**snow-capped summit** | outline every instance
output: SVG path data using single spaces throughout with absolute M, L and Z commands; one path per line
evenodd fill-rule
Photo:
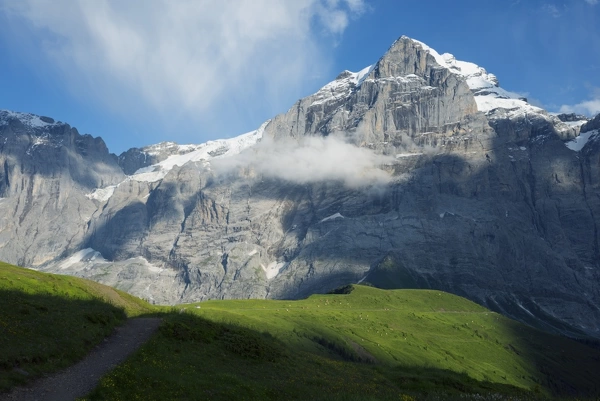
M 439 66 L 448 69 L 453 73 L 464 77 L 475 98 L 478 110 L 485 113 L 489 113 L 496 109 L 541 113 L 545 113 L 544 109 L 529 104 L 524 96 L 517 93 L 508 91 L 500 87 L 497 77 L 474 63 L 458 60 L 450 53 L 441 54 L 424 43 L 403 35 L 399 40 L 393 43 L 392 48 L 398 41 L 405 40 L 411 41 L 433 56 Z M 311 106 L 319 105 L 330 101 L 343 99 L 348 97 L 352 91 L 357 89 L 373 70 L 377 64 L 372 64 L 358 72 L 342 71 L 334 81 L 327 84 L 314 94 Z M 407 80 L 416 76 L 406 76 Z
M 311 105 L 312 106 L 319 105 L 334 99 L 342 99 L 347 97 L 355 88 L 359 87 L 373 69 L 374 65 L 370 65 L 357 72 L 353 72 L 346 70 L 339 74 L 337 78 L 320 89 L 317 93 L 313 95 L 314 100 Z
M 511 110 L 515 109 L 532 112 L 545 112 L 541 108 L 530 105 L 524 97 L 520 94 L 508 91 L 500 87 L 497 77 L 493 74 L 489 73 L 483 68 L 473 63 L 464 61 L 457 60 L 454 55 L 448 53 L 440 54 L 435 50 L 423 43 L 415 39 L 411 39 L 432 55 L 440 66 L 447 68 L 454 73 L 463 76 L 466 80 L 469 87 L 474 94 L 477 105 L 479 111 L 486 113 L 498 108 Z
M 158 181 L 165 177 L 167 173 L 176 166 L 182 166 L 189 162 L 203 162 L 208 166 L 210 160 L 217 158 L 235 155 L 256 144 L 262 137 L 264 129 L 270 120 L 264 123 L 256 130 L 228 139 L 213 140 L 199 145 L 178 145 L 171 142 L 167 142 L 157 145 L 147 151 L 151 155 L 163 148 L 168 147 L 171 155 L 158 163 L 139 169 L 130 177 L 134 180 L 152 182 Z
M 32 128 L 43 128 L 54 125 L 61 124 L 60 122 L 57 122 L 53 119 L 49 117 L 39 116 L 34 114 L 28 113 L 11 111 L 7 110 L 0 110 L 0 125 L 4 125 L 8 124 L 12 120 L 18 120 L 23 124 Z
M 589 294 L 600 294 L 598 252 L 600 135 L 600 116 L 591 121 L 576 115 L 553 116 L 500 87 L 497 78 L 481 67 L 438 52 L 405 36 L 397 41 L 375 64 L 355 73 L 345 71 L 315 94 L 303 98 L 259 129 L 237 137 L 193 145 L 179 145 L 169 142 L 129 150 L 117 159 L 109 153 L 101 139 L 83 135 L 66 125 L 47 127 L 51 120 L 24 114 L 19 121 L 1 112 L 0 138 L 0 259 L 61 274 L 75 274 L 119 287 L 159 303 L 195 302 L 212 298 L 298 298 L 361 280 L 388 287 L 393 283 L 443 287 L 523 321 L 561 334 L 600 337 L 600 301 Z M 220 175 L 220 169 L 237 169 L 235 174 Z M 235 161 L 215 160 L 240 153 Z M 262 138 L 260 149 L 249 149 Z M 369 177 L 385 177 L 383 184 Z

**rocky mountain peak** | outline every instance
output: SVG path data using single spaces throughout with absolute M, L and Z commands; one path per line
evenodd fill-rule
M 598 114 L 592 119 L 588 121 L 584 124 L 582 125 L 581 130 L 582 133 L 588 132 L 594 130 L 600 130 L 600 114 Z
M 108 149 L 102 138 L 92 136 L 88 134 L 80 135 L 76 129 L 65 123 L 57 121 L 52 118 L 28 113 L 0 110 L 0 129 L 2 133 L 3 143 L 6 147 L 10 143 L 18 147 L 14 150 L 17 154 L 21 148 L 25 148 L 25 153 L 28 157 L 52 148 L 58 150 L 68 148 L 82 156 L 87 156 L 92 153 L 102 157 L 109 155 Z
M 120 166 L 127 175 L 132 175 L 138 170 L 161 162 L 173 155 L 182 155 L 195 151 L 196 145 L 180 145 L 174 142 L 165 141 L 160 143 L 139 148 L 132 148 L 120 154 L 118 160 Z
M 298 298 L 354 282 L 367 282 L 385 288 L 434 288 L 456 293 L 538 327 L 567 334 L 600 336 L 600 241 L 597 234 L 600 223 L 600 144 L 597 140 L 600 116 L 588 122 L 556 117 L 499 86 L 498 79 L 483 68 L 436 51 L 415 39 L 400 37 L 379 61 L 358 72 L 343 71 L 336 79 L 255 130 L 239 137 L 192 145 L 161 144 L 129 150 L 120 156 L 122 171 L 97 139 L 79 135 L 73 128 L 36 117 L 7 118 L 0 123 L 0 245 L 0 260 L 91 278 L 160 303 L 192 302 L 212 298 Z M 371 167 L 387 179 L 350 186 L 335 173 L 361 177 Z M 35 143 L 46 135 L 65 139 L 58 148 Z M 224 175 L 217 172 L 220 161 L 230 168 Z
M 557 115 L 557 118 L 563 122 L 575 123 L 580 122 L 584 123 L 588 121 L 589 120 L 586 116 L 577 114 L 575 113 L 562 113 Z
M 335 81 L 339 81 L 348 78 L 350 78 L 354 73 L 348 70 L 343 70 L 335 79 Z
M 0 126 L 7 125 L 13 125 L 26 127 L 32 130 L 43 130 L 56 125 L 65 125 L 62 123 L 56 121 L 52 118 L 44 116 L 39 116 L 29 113 L 18 112 L 6 110 L 0 110 Z
M 373 78 L 404 77 L 411 75 L 422 77 L 430 76 L 433 69 L 437 69 L 441 66 L 434 55 L 430 48 L 421 42 L 410 38 L 406 36 L 403 36 L 395 41 L 392 45 L 378 62 L 375 69 Z

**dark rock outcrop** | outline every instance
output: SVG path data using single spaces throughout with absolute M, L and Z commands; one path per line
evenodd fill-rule
M 559 114 L 556 116 L 560 121 L 565 122 L 570 122 L 587 121 L 588 119 L 586 116 L 580 115 L 573 113 L 561 113 L 563 114 Z
M 600 130 L 600 114 L 599 114 L 594 117 L 594 118 L 582 125 L 581 130 L 582 133 L 588 132 L 594 130 Z

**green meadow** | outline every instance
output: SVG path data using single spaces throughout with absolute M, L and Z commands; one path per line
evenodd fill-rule
M 83 357 L 128 317 L 148 313 L 152 308 L 146 303 L 130 295 L 93 282 L 67 276 L 45 274 L 13 266 L 0 262 L 0 392 L 5 391 L 14 385 L 23 384 L 44 374 L 69 366 Z
M 128 317 L 148 315 L 161 316 L 164 321 L 155 335 L 125 362 L 103 378 L 98 387 L 85 399 L 96 400 L 424 400 L 467 399 L 488 400 L 571 399 L 594 399 L 599 394 L 600 350 L 573 340 L 544 333 L 492 312 L 463 298 L 439 291 L 423 290 L 383 290 L 355 284 L 338 290 L 336 294 L 316 295 L 296 301 L 248 300 L 211 301 L 174 307 L 154 307 L 136 298 L 102 285 L 72 277 L 52 275 L 0 264 L 0 392 L 73 363 L 82 357 Z

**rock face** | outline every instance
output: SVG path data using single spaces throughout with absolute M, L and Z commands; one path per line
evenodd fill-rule
M 44 270 L 79 275 L 121 288 L 158 303 L 192 302 L 211 298 L 298 298 L 353 282 L 368 282 L 384 288 L 434 288 L 456 293 L 523 321 L 548 330 L 576 336 L 600 336 L 600 251 L 598 233 L 600 211 L 600 141 L 596 141 L 598 126 L 578 116 L 557 118 L 500 87 L 497 78 L 474 64 L 458 61 L 448 54 L 441 55 L 419 42 L 402 36 L 377 63 L 357 73 L 345 71 L 338 78 L 255 131 L 235 139 L 181 147 L 169 144 L 128 151 L 117 159 L 109 154 L 101 140 L 81 136 L 65 124 L 28 125 L 15 114 L 0 114 L 0 197 L 0 259 Z M 349 185 L 338 179 L 319 179 L 279 174 L 283 167 L 265 170 L 263 160 L 270 146 L 300 147 L 303 152 L 291 153 L 288 163 L 318 159 L 295 158 L 321 144 L 328 144 L 328 137 L 370 153 L 390 178 L 384 183 Z M 34 145 L 46 132 L 57 147 Z M 91 169 L 76 168 L 84 159 Z M 346 160 L 350 171 L 358 160 Z M 30 160 L 27 152 L 42 152 Z
M 571 122 L 575 123 L 580 121 L 583 123 L 587 122 L 587 117 L 573 113 L 563 113 L 556 116 L 563 122 Z
M 182 146 L 172 142 L 163 142 L 161 143 L 141 148 L 132 148 L 121 154 L 118 158 L 118 163 L 125 174 L 130 175 L 134 174 L 137 170 L 159 163 L 165 160 L 170 156 L 187 154 L 194 150 L 194 145 Z
M 38 267 L 48 262 L 60 259 L 79 249 L 86 236 L 86 225 L 97 208 L 96 204 L 84 195 L 96 188 L 118 183 L 126 177 L 117 164 L 116 156 L 109 154 L 102 139 L 79 134 L 76 129 L 47 117 L 40 117 L 29 114 L 0 111 L 0 253 L 3 260 L 25 266 Z

